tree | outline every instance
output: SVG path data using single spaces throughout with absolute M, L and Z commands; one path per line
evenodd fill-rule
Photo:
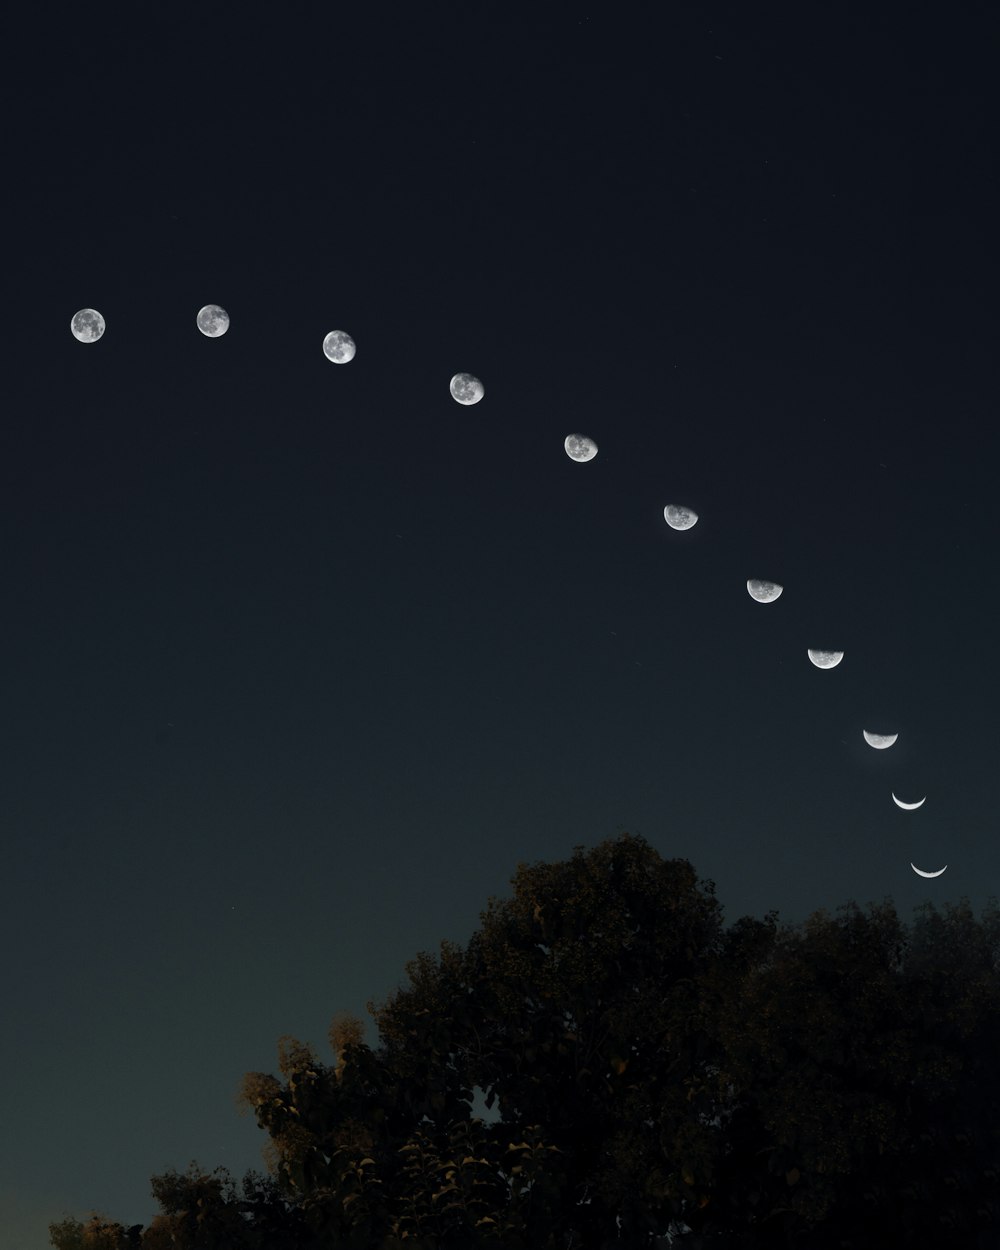
M 1000 1243 L 1000 1079 L 992 1070 L 1000 1041 L 1000 916 L 993 901 L 979 924 L 964 903 L 943 917 L 930 909 L 907 934 L 889 903 L 864 913 L 852 902 L 834 918 L 820 910 L 798 928 L 745 916 L 723 931 L 711 881 L 702 888 L 686 860 L 663 861 L 643 840 L 627 834 L 563 863 L 518 866 L 511 900 L 491 900 L 466 948 L 442 941 L 439 959 L 422 952 L 406 966 L 410 982 L 380 1008 L 368 1003 L 382 1039 L 376 1051 L 363 1044 L 360 1020 L 335 1020 L 328 1037 L 339 1061 L 327 1069 L 296 1039 L 281 1039 L 280 1074 L 247 1073 L 240 1096 L 269 1135 L 274 1240 L 242 1241 L 253 1225 L 209 1177 L 176 1178 L 156 1194 L 165 1211 L 142 1236 L 141 1249 L 320 1245 L 338 1250 L 475 1250 L 593 1250 L 652 1246 L 658 1235 L 681 1228 L 676 1244 L 694 1250 L 851 1250 L 863 1247 L 993 1247 Z M 476 1086 L 501 1113 L 494 1125 L 470 1116 Z M 52 1242 L 64 1250 L 82 1250 L 86 1242 Z
M 904 932 L 890 904 L 865 915 L 852 903 L 833 922 L 823 911 L 812 915 L 800 932 L 784 931 L 766 963 L 744 980 L 718 1032 L 729 1057 L 729 1078 L 745 1093 L 727 1131 L 729 1152 L 720 1176 L 720 1191 L 729 1196 L 728 1226 L 735 1226 L 738 1209 L 756 1207 L 762 1244 L 774 1244 L 776 1224 L 789 1245 L 847 1248 L 873 1245 L 990 1247 L 1000 1244 L 1000 1081 L 993 1070 L 1000 1034 L 1000 917 L 993 899 L 977 925 L 965 900 L 942 917 L 925 904 L 910 936 Z
M 890 903 L 864 914 L 852 902 L 836 920 L 819 911 L 798 929 L 744 917 L 723 934 L 716 922 L 715 901 L 699 893 L 687 861 L 664 862 L 628 835 L 568 864 L 518 870 L 514 899 L 493 907 L 463 953 L 443 946 L 440 962 L 423 955 L 407 967 L 413 985 L 375 1015 L 389 1055 L 403 1065 L 415 1014 L 428 1010 L 440 1032 L 448 1031 L 459 1082 L 500 1101 L 501 1121 L 487 1130 L 488 1140 L 500 1141 L 517 1124 L 536 1123 L 564 1156 L 569 1186 L 560 1190 L 564 1222 L 582 1247 L 612 1243 L 620 1218 L 623 1241 L 636 1246 L 683 1220 L 690 1244 L 870 1246 L 876 1226 L 893 1245 L 998 1245 L 998 1089 L 991 1067 L 1000 1038 L 999 919 L 994 901 L 978 926 L 965 902 L 943 918 L 932 911 L 907 936 Z
M 206 1174 L 192 1161 L 185 1176 L 172 1171 L 152 1178 L 152 1192 L 162 1210 L 146 1229 L 139 1225 L 127 1228 L 95 1213 L 86 1225 L 72 1219 L 49 1225 L 50 1244 L 58 1250 L 248 1250 L 320 1250 L 320 1244 L 300 1214 L 283 1200 L 274 1181 L 255 1172 L 247 1172 L 242 1183 L 243 1199 L 237 1197 L 233 1181 L 225 1167 Z
M 72 1218 L 66 1219 L 60 1224 L 50 1224 L 48 1228 L 51 1245 L 60 1250 L 136 1250 L 140 1244 L 141 1224 L 126 1229 L 123 1225 L 111 1222 L 94 1213 L 86 1225 Z
M 518 867 L 511 901 L 492 900 L 464 954 L 443 943 L 439 966 L 423 953 L 406 967 L 413 985 L 378 1011 L 369 1004 L 392 1062 L 405 1066 L 414 1013 L 428 1010 L 440 1031 L 448 1024 L 460 1081 L 484 1089 L 488 1107 L 499 1099 L 501 1121 L 487 1129 L 487 1140 L 501 1142 L 515 1124 L 539 1123 L 567 1163 L 558 1231 L 582 1248 L 604 1246 L 620 1235 L 632 1245 L 645 1244 L 693 1205 L 708 1203 L 713 1161 L 721 1149 L 718 1128 L 710 1123 L 724 1095 L 713 1072 L 708 1017 L 698 989 L 721 951 L 765 945 L 774 921 L 746 920 L 725 939 L 711 881 L 702 892 L 687 860 L 664 861 L 639 838 L 604 843 L 585 857 L 578 847 L 570 863 Z
M 719 1130 L 704 1121 L 719 1099 L 705 1065 L 709 1054 L 695 989 L 721 936 L 720 907 L 686 861 L 665 862 L 640 840 L 626 837 L 565 864 L 518 867 L 514 899 L 491 907 L 465 953 L 445 941 L 438 968 L 424 953 L 406 967 L 414 986 L 376 1013 L 383 1042 L 377 1055 L 357 1042 L 345 1044 L 343 1063 L 331 1077 L 299 1043 L 281 1057 L 287 1088 L 260 1073 L 247 1077 L 246 1096 L 279 1149 L 275 1169 L 330 1238 L 345 1238 L 426 1237 L 429 1244 L 478 1244 L 598 1246 L 616 1238 L 620 1216 L 624 1236 L 649 1238 L 696 1201 L 703 1201 Z M 500 1099 L 500 1124 L 469 1121 L 473 1085 L 487 1089 L 489 1106 Z M 668 1128 L 683 1164 L 649 1173 L 645 1166 Z M 740 942 L 769 929 L 748 919 L 739 932 Z
M 448 1035 L 425 1011 L 414 1017 L 405 1069 L 395 1067 L 359 1041 L 362 1022 L 352 1019 L 333 1025 L 331 1041 L 342 1054 L 336 1069 L 323 1068 L 307 1045 L 283 1038 L 279 1053 L 285 1087 L 269 1074 L 247 1073 L 242 1095 L 272 1139 L 269 1166 L 292 1201 L 299 1203 L 306 1219 L 328 1246 L 366 1248 L 407 1244 L 418 1248 L 502 1245 L 517 1250 L 550 1245 L 541 1236 L 545 1193 L 553 1186 L 545 1159 L 551 1151 L 530 1125 L 504 1148 L 488 1143 L 483 1122 L 470 1118 L 471 1091 L 458 1085 L 449 1063 Z M 522 1200 L 511 1202 L 508 1187 L 497 1174 L 504 1159 L 509 1174 L 521 1176 L 519 1188 L 531 1191 Z

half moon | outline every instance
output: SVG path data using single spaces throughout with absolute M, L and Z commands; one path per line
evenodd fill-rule
M 898 737 L 898 733 L 888 734 L 879 734 L 863 730 L 863 735 L 867 743 L 875 749 L 886 749 L 892 746 L 896 741 Z
M 915 873 L 926 878 L 933 878 L 941 875 L 946 870 L 947 866 L 946 864 L 943 868 L 934 872 L 928 872 L 918 869 L 911 861 L 911 867 Z
M 669 526 L 673 529 L 682 531 L 692 528 L 698 520 L 698 514 L 687 506 L 668 504 L 664 509 L 664 516 Z
M 917 802 L 909 803 L 903 801 L 899 799 L 892 792 L 892 798 L 895 804 L 900 808 L 906 810 L 914 810 L 919 808 L 926 802 L 926 796 Z
M 842 660 L 844 656 L 844 651 L 831 651 L 825 650 L 809 649 L 807 653 L 810 660 L 816 667 L 823 669 L 830 669 L 836 667 Z
M 597 445 L 591 438 L 578 434 L 569 434 L 564 441 L 564 449 L 569 457 L 578 462 L 586 462 L 594 458 L 598 451 Z
M 762 579 L 750 578 L 746 584 L 748 592 L 755 601 L 765 603 L 773 602 L 779 598 L 783 590 L 783 586 L 774 582 Z

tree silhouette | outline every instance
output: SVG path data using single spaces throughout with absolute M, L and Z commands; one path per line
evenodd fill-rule
M 1000 914 L 993 899 L 978 923 L 965 900 L 942 917 L 927 903 L 908 933 L 889 904 L 817 912 L 798 928 L 745 916 L 723 930 L 712 881 L 701 886 L 687 860 L 664 861 L 640 838 L 626 834 L 560 864 L 517 865 L 513 899 L 490 902 L 466 948 L 444 941 L 438 959 L 422 952 L 406 965 L 409 982 L 380 1007 L 368 1004 L 382 1039 L 376 1051 L 362 1043 L 363 1023 L 349 1015 L 335 1020 L 328 1036 L 338 1062 L 329 1068 L 292 1037 L 278 1045 L 281 1076 L 247 1073 L 239 1098 L 269 1135 L 269 1179 L 239 1203 L 214 1176 L 153 1178 L 162 1211 L 145 1231 L 100 1223 L 49 1228 L 57 1250 L 329 1247 L 333 1250 L 443 1250 L 487 1246 L 523 1250 L 583 1250 L 661 1245 L 668 1230 L 679 1248 L 851 1250 L 876 1246 L 994 1248 L 1000 1244 L 1000 1078 L 992 1071 L 1000 1048 Z M 490 1125 L 470 1115 L 476 1086 L 501 1116 Z
M 206 1175 L 193 1161 L 186 1176 L 170 1171 L 151 1180 L 152 1191 L 162 1210 L 146 1228 L 138 1224 L 127 1229 L 95 1213 L 86 1225 L 72 1219 L 49 1226 L 50 1244 L 60 1250 L 248 1250 L 320 1250 L 320 1243 L 298 1212 L 284 1201 L 274 1181 L 250 1170 L 242 1181 L 242 1199 L 237 1197 L 234 1183 L 225 1167 Z

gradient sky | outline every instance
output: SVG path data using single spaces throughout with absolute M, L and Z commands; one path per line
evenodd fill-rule
M 264 1171 L 265 1134 L 233 1105 L 245 1071 L 277 1072 L 277 1038 L 291 1033 L 333 1063 L 325 1037 L 335 1011 L 358 1013 L 379 1042 L 364 1003 L 391 995 L 415 953 L 470 938 L 490 895 L 509 897 L 517 862 L 558 861 L 628 829 L 713 881 L 727 921 L 777 908 L 782 921 L 890 897 L 908 924 L 919 901 L 984 903 L 998 889 L 996 238 L 995 21 L 986 5 L 953 6 L 923 27 L 861 3 L 845 11 L 692 5 L 433 8 L 376 4 L 292 15 L 221 4 L 185 11 L 145 8 L 125 27 L 92 8 L 16 28 L 5 78 L 6 300 L 0 446 L 2 773 L 5 1129 L 0 1147 L 0 1245 L 47 1250 L 47 1223 L 97 1210 L 131 1225 L 154 1217 L 149 1177 L 189 1163 Z M 75 342 L 69 318 L 91 306 L 108 321 L 98 344 Z M 462 408 L 447 389 L 458 370 L 483 379 L 485 400 Z M 230 332 L 210 341 L 194 325 L 206 302 L 229 310 Z M 355 337 L 356 359 L 335 367 L 321 353 L 329 329 Z M 744 585 L 754 575 L 785 585 L 777 604 L 755 605 Z M 696 528 L 678 534 L 662 518 L 670 501 L 697 509 Z M 562 441 L 576 431 L 598 442 L 593 462 L 571 462 Z M 843 648 L 844 663 L 827 673 L 808 663 L 807 647 Z M 864 744 L 862 729 L 900 733 L 884 753 Z M 890 792 L 927 803 L 902 813 Z M 948 870 L 928 882 L 909 865 Z

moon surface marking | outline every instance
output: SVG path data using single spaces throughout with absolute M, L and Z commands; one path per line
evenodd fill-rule
M 599 450 L 596 444 L 590 437 L 579 434 L 569 434 L 564 441 L 564 449 L 569 457 L 578 462 L 586 462 L 594 458 Z
M 207 337 L 218 338 L 225 334 L 230 327 L 230 317 L 226 310 L 217 304 L 210 304 L 202 307 L 197 314 L 196 321 L 199 331 Z
M 323 352 L 328 360 L 338 364 L 350 362 L 356 354 L 356 344 L 350 334 L 341 330 L 333 330 L 326 335 L 323 341 Z
M 468 406 L 480 402 L 484 397 L 485 389 L 480 379 L 467 372 L 453 374 L 449 386 L 451 395 L 458 403 Z
M 85 343 L 97 342 L 105 333 L 106 325 L 105 319 L 97 310 L 90 308 L 84 308 L 75 313 L 71 320 L 71 332 L 78 341 Z
M 664 509 L 664 516 L 668 524 L 672 529 L 681 531 L 691 529 L 698 522 L 698 514 L 692 509 L 684 505 L 668 504 Z

